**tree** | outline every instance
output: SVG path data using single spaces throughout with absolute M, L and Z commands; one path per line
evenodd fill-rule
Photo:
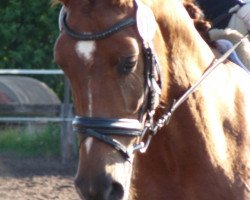
M 49 0 L 41 0 L 37 1 L 31 0 L 0 0 L 0 68 L 5 69 L 19 69 L 45 69 L 58 68 L 53 62 L 53 49 L 54 43 L 58 34 L 58 21 L 59 7 L 51 7 Z M 58 80 L 47 77 L 45 82 L 47 83 L 55 89 L 58 90 Z M 63 84 L 59 80 L 59 85 Z
M 57 17 L 58 19 L 58 10 L 50 7 L 48 0 L 32 1 L 34 0 L 1 0 L 0 7 L 0 56 L 0 68 L 56 68 L 52 61 L 53 55 L 53 48 L 54 42 L 58 34 Z

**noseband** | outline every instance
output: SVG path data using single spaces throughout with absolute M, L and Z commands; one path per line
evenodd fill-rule
M 159 66 L 153 50 L 150 46 L 146 46 L 143 40 L 143 53 L 145 68 L 146 83 L 145 90 L 146 97 L 145 102 L 148 102 L 144 105 L 142 105 L 143 115 L 147 114 L 146 123 L 135 119 L 122 119 L 102 118 L 88 117 L 76 116 L 72 122 L 74 133 L 82 134 L 86 137 L 93 137 L 111 146 L 117 150 L 127 160 L 129 160 L 131 153 L 144 147 L 143 146 L 142 143 L 136 144 L 130 149 L 126 148 L 123 144 L 109 136 L 114 135 L 140 137 L 142 138 L 147 131 L 149 126 L 148 125 L 152 120 L 157 105 L 155 99 L 159 96 L 161 91 L 160 72 Z M 74 39 L 87 41 L 92 40 L 99 40 L 104 39 L 118 32 L 123 30 L 136 24 L 136 18 L 130 18 L 124 19 L 107 29 L 103 31 L 99 32 L 88 32 L 80 33 L 70 28 L 67 22 L 67 16 L 66 12 L 61 12 L 59 18 L 60 19 L 59 24 L 64 29 L 65 33 Z
M 137 120 L 131 119 L 122 119 L 100 118 L 96 118 L 82 117 L 76 116 L 73 121 L 72 123 L 74 132 L 78 133 L 83 134 L 88 137 L 93 137 L 98 139 L 113 147 L 124 156 L 125 159 L 129 160 L 130 156 L 131 153 L 129 152 L 127 148 L 118 141 L 108 136 L 110 135 L 131 136 L 140 136 L 143 128 L 141 123 Z

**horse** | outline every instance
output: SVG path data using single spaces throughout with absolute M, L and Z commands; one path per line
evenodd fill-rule
M 76 190 L 83 200 L 193 200 L 250 200 L 250 164 L 250 137 L 250 109 L 249 76 L 239 67 L 228 60 L 218 63 L 219 53 L 209 47 L 197 31 L 181 1 L 169 0 L 59 0 L 64 6 L 60 23 L 62 28 L 54 47 L 54 59 L 70 80 L 76 117 L 73 121 L 73 128 L 79 139 L 79 161 L 75 181 Z M 218 66 L 191 92 L 187 92 L 214 65 Z M 186 93 L 190 94 L 179 104 L 180 100 Z

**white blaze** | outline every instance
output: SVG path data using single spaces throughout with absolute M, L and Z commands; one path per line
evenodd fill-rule
M 86 151 L 87 155 L 88 155 L 91 149 L 93 142 L 93 138 L 89 137 L 90 138 L 87 138 L 85 143 Z
M 88 113 L 89 117 L 92 117 L 93 113 L 93 106 L 92 108 L 93 104 L 92 106 L 93 102 L 92 92 L 91 85 L 91 79 L 89 79 L 88 82 Z
M 77 41 L 75 48 L 76 48 L 76 52 L 79 57 L 83 59 L 85 59 L 86 62 L 90 62 L 93 61 L 93 54 L 96 49 L 96 45 L 94 41 L 79 41 L 78 43 Z

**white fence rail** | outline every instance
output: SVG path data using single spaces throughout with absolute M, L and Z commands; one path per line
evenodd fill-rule
M 0 117 L 0 122 L 44 122 L 42 123 L 51 122 L 72 122 L 72 118 L 55 117 Z
M 41 69 L 37 70 L 31 69 L 0 69 L 0 74 L 5 75 L 11 74 L 14 75 L 62 75 L 64 74 L 62 70 L 49 70 Z

